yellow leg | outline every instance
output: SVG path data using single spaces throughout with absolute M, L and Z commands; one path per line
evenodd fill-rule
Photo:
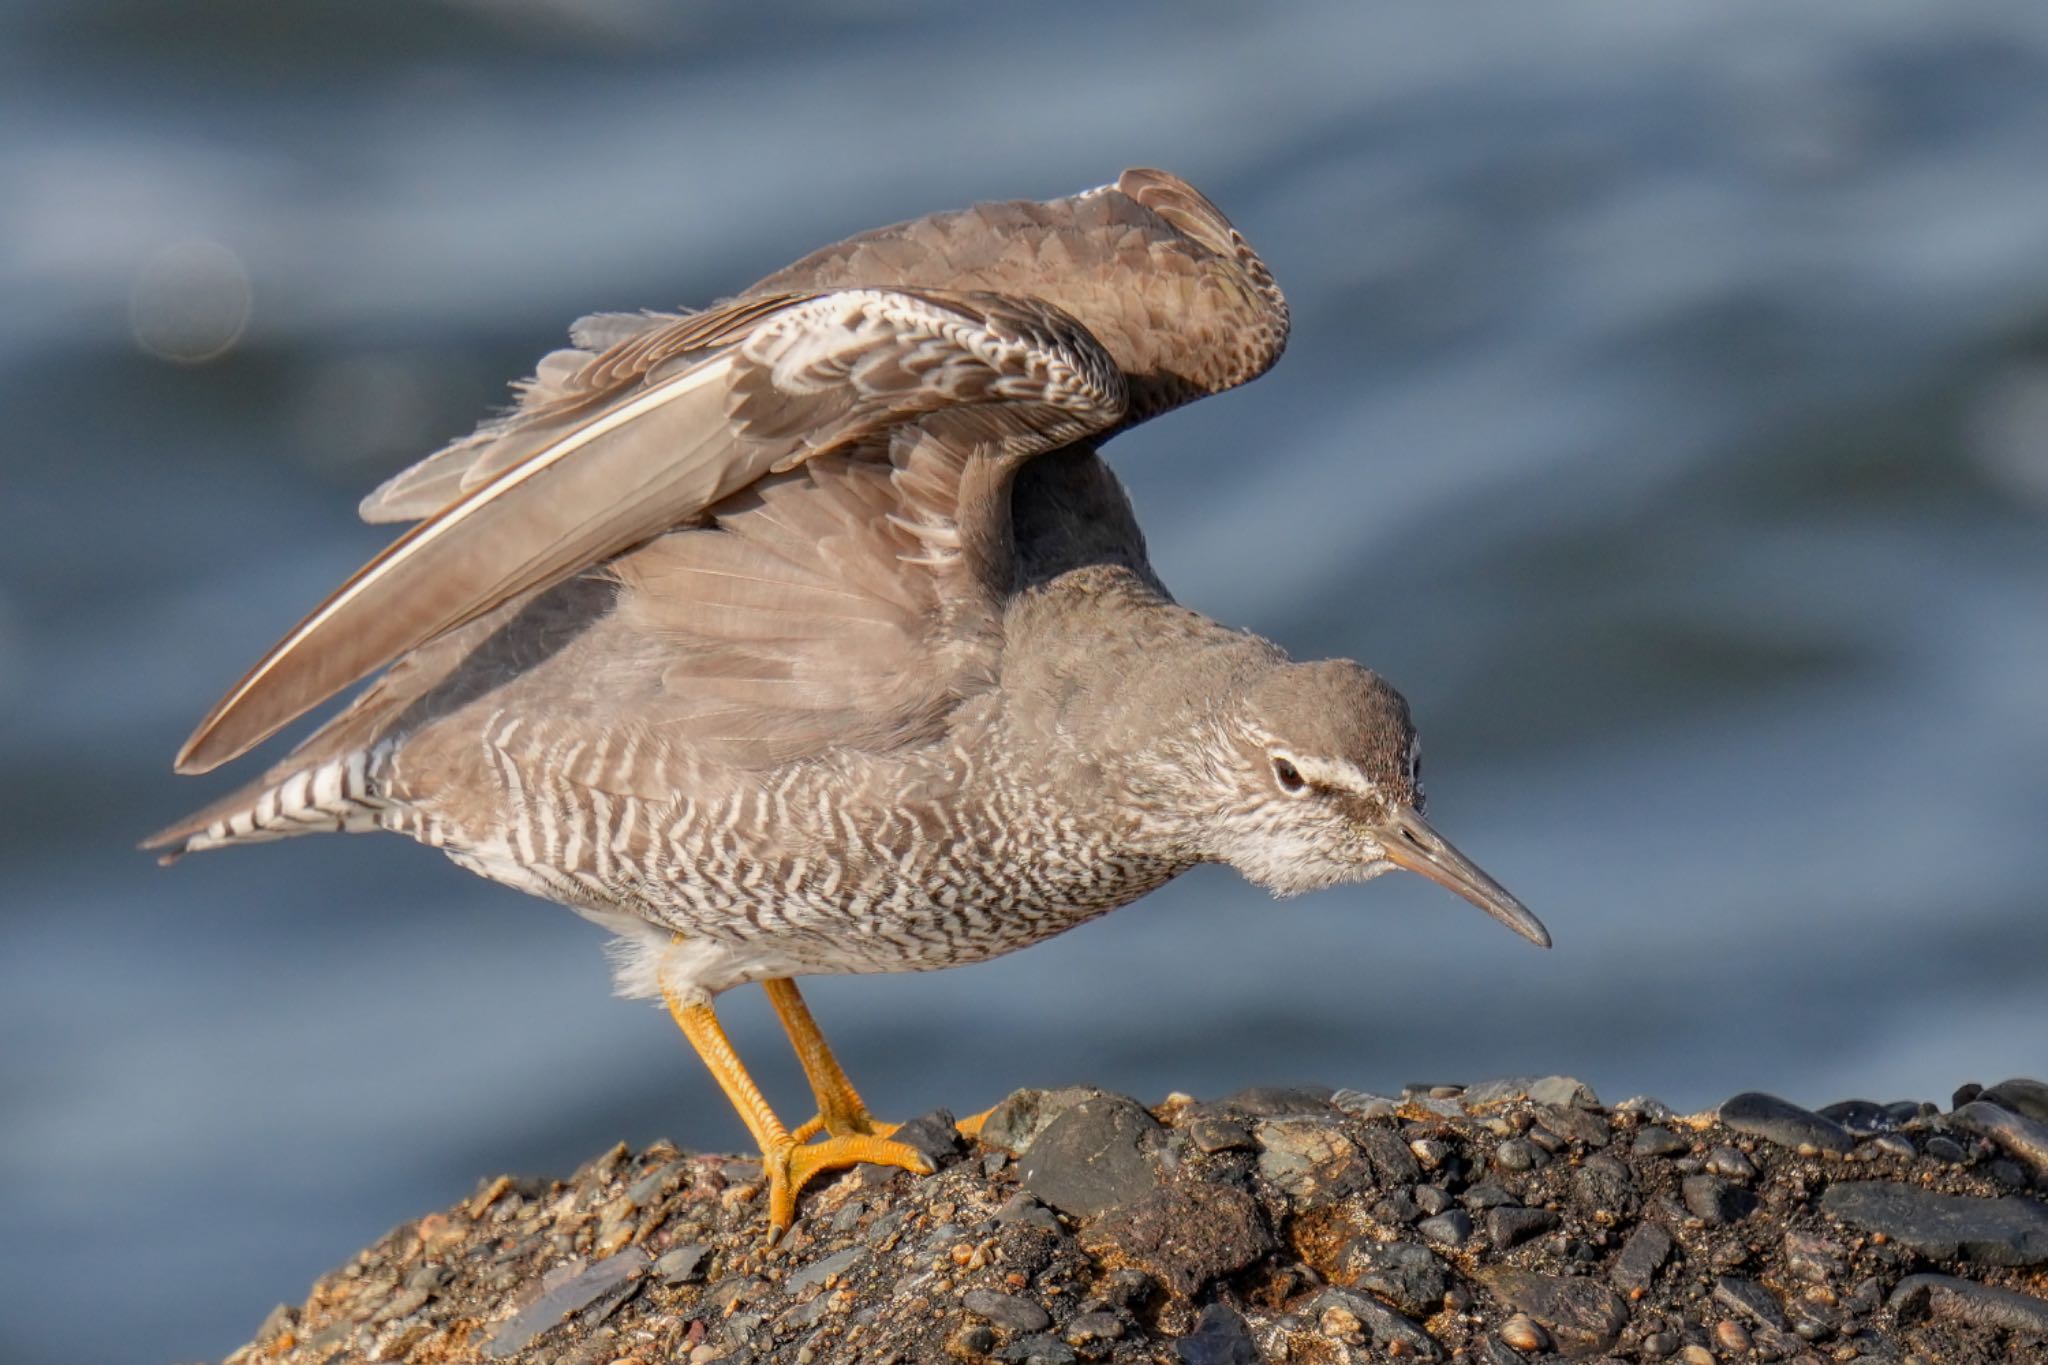
M 827 1045 L 793 979 L 783 978 L 764 981 L 763 986 L 799 1058 L 819 1109 L 816 1117 L 800 1127 L 792 1137 L 800 1143 L 822 1131 L 835 1136 L 865 1134 L 887 1137 L 899 1125 L 876 1122 Z
M 786 1130 L 738 1058 L 708 1001 L 687 1002 L 664 988 L 664 998 L 672 1016 L 718 1082 L 760 1148 L 764 1170 L 769 1180 L 769 1218 L 771 1239 L 792 1223 L 797 1193 L 817 1174 L 866 1162 L 894 1166 L 920 1173 L 930 1173 L 930 1163 L 911 1147 L 868 1133 L 835 1134 L 818 1143 L 803 1144 Z

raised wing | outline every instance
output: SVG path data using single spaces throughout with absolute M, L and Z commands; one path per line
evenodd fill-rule
M 1069 316 L 1039 301 L 973 293 L 850 289 L 735 302 L 687 343 L 649 333 L 627 337 L 597 359 L 599 373 L 565 383 L 496 424 L 475 454 L 443 467 L 486 465 L 455 501 L 418 525 L 358 572 L 271 650 L 204 719 L 177 759 L 179 771 L 204 771 L 240 754 L 304 711 L 386 662 L 497 607 L 693 520 L 749 484 L 833 452 L 886 448 L 892 432 L 944 415 L 949 428 L 1008 471 L 1022 458 L 1115 427 L 1126 414 L 1129 393 L 1114 360 Z

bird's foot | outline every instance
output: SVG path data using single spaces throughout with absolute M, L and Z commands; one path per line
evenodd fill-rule
M 815 1115 L 791 1133 L 792 1141 L 801 1144 L 822 1133 L 829 1133 L 833 1136 L 847 1136 L 868 1135 L 884 1138 L 891 1136 L 902 1125 L 877 1120 L 863 1110 L 851 1115 Z
M 769 1180 L 769 1223 L 771 1240 L 787 1229 L 793 1221 L 796 1197 L 810 1180 L 824 1172 L 869 1163 L 907 1170 L 920 1175 L 933 1173 L 933 1166 L 919 1151 L 878 1132 L 829 1134 L 813 1142 L 821 1123 L 813 1119 L 763 1155 L 764 1168 Z M 876 1125 L 893 1132 L 896 1125 Z

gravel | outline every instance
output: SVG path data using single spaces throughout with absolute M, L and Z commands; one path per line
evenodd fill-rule
M 804 1193 L 796 1226 L 772 1249 L 761 1237 L 765 1187 L 754 1162 L 614 1147 L 562 1181 L 495 1179 L 459 1205 L 401 1226 L 316 1284 L 303 1304 L 274 1308 L 231 1365 L 386 1360 L 815 1365 L 844 1360 L 1249 1364 L 1259 1360 L 1593 1361 L 1978 1362 L 2048 1359 L 2048 1199 L 2044 1199 L 2048 1087 L 2025 1079 L 1962 1088 L 1953 1113 L 1914 1101 L 1846 1100 L 1817 1112 L 1756 1092 L 1687 1118 L 1644 1096 L 1609 1110 L 1580 1082 L 1555 1078 L 1416 1087 L 1396 1098 L 1304 1087 L 1256 1089 L 1204 1104 L 1177 1097 L 1155 1107 L 1089 1089 L 1021 1092 L 1003 1104 L 977 1144 L 959 1140 L 939 1114 L 916 1130 L 941 1169 L 929 1177 L 866 1167 L 822 1179 Z

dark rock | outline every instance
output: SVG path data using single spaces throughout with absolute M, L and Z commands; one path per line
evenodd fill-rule
M 1863 1160 L 1876 1160 L 1888 1157 L 1904 1160 L 1910 1160 L 1919 1154 L 1910 1138 L 1899 1132 L 1886 1132 L 1860 1144 L 1852 1154 L 1852 1159 Z
M 995 1215 L 995 1221 L 1002 1226 L 1020 1224 L 1038 1227 L 1053 1232 L 1059 1232 L 1060 1226 L 1057 1215 L 1026 1191 L 1020 1191 L 1008 1199 Z
M 1357 1149 L 1338 1123 L 1317 1116 L 1261 1120 L 1254 1131 L 1262 1150 L 1258 1158 L 1259 1172 L 1276 1186 L 1296 1199 L 1337 1198 L 1358 1188 L 1366 1182 L 1366 1169 Z
M 711 1248 L 704 1243 L 692 1243 L 673 1248 L 654 1260 L 650 1267 L 651 1274 L 664 1284 L 673 1286 L 691 1283 L 704 1278 Z
M 1260 1354 L 1243 1317 L 1227 1305 L 1213 1302 L 1202 1310 L 1192 1331 L 1176 1340 L 1173 1346 L 1182 1365 L 1259 1365 Z
M 1507 1250 L 1556 1227 L 1559 1221 L 1558 1215 L 1548 1209 L 1512 1207 L 1497 1207 L 1486 1212 L 1486 1227 L 1489 1240 L 1497 1250 Z
M 922 1155 L 937 1169 L 967 1154 L 968 1148 L 951 1112 L 942 1108 L 902 1124 L 891 1135 L 892 1139 L 911 1147 Z
M 1608 1120 L 1603 1114 L 1585 1108 L 1552 1106 L 1540 1111 L 1543 1126 L 1571 1141 L 1595 1148 L 1606 1147 L 1611 1140 L 1613 1130 Z
M 1519 1203 L 1517 1197 L 1504 1186 L 1495 1181 L 1487 1180 L 1471 1185 L 1460 1197 L 1460 1201 L 1467 1208 L 1475 1212 L 1480 1212 L 1490 1208 Z
M 1576 1201 L 1587 1209 L 1606 1212 L 1618 1219 L 1631 1218 L 1640 1206 L 1640 1198 L 1631 1172 L 1619 1159 L 1604 1155 L 1587 1157 L 1575 1177 L 1574 1189 Z
M 635 1246 L 591 1265 L 572 1261 L 542 1276 L 539 1295 L 498 1328 L 482 1352 L 489 1358 L 503 1358 L 523 1350 L 544 1333 L 613 1292 L 627 1289 L 649 1262 L 645 1251 Z
M 1530 1100 L 1540 1105 L 1596 1110 L 1601 1107 L 1597 1096 L 1590 1086 L 1574 1078 L 1554 1075 L 1536 1080 L 1529 1085 L 1527 1093 Z
M 1426 1216 L 1434 1216 L 1445 1212 L 1453 1207 L 1454 1201 L 1448 1192 L 1439 1186 L 1432 1184 L 1419 1184 L 1413 1188 L 1411 1196 L 1419 1211 Z
M 1474 1227 L 1472 1218 L 1463 1209 L 1453 1209 L 1428 1218 L 1417 1224 L 1417 1232 L 1428 1241 L 1440 1245 L 1453 1247 L 1461 1245 L 1471 1237 Z
M 1646 1222 L 1638 1225 L 1625 1242 L 1610 1271 L 1610 1277 L 1616 1288 L 1629 1293 L 1647 1290 L 1673 1249 L 1673 1240 L 1668 1231 L 1659 1224 Z
M 1633 1141 L 1632 1148 L 1635 1155 L 1647 1157 L 1676 1155 L 1691 1151 L 1691 1142 L 1667 1128 L 1656 1125 L 1651 1125 L 1638 1130 Z
M 855 1245 L 826 1256 L 799 1269 L 789 1275 L 784 1284 L 784 1292 L 793 1298 L 814 1285 L 822 1285 L 835 1276 L 842 1276 L 872 1254 L 866 1246 Z
M 1090 1231 L 1091 1243 L 1111 1246 L 1178 1294 L 1191 1296 L 1212 1279 L 1246 1268 L 1275 1246 L 1255 1200 L 1241 1189 L 1222 1185 L 1178 1183 L 1151 1191 L 1104 1216 Z
M 1481 1115 L 1529 1100 L 1529 1087 L 1536 1083 L 1533 1077 L 1505 1077 L 1480 1082 L 1466 1088 L 1460 1097 L 1464 1109 L 1468 1114 Z
M 1398 1112 L 1399 1101 L 1389 1097 L 1351 1089 L 1338 1089 L 1331 1097 L 1331 1103 L 1345 1113 L 1369 1120 L 1394 1117 Z
M 2048 1123 L 2048 1083 L 2028 1079 L 2016 1078 L 2000 1082 L 1982 1092 L 1980 1098 L 2037 1123 Z
M 1495 1266 L 1479 1272 L 1478 1278 L 1510 1309 L 1526 1314 L 1547 1329 L 1561 1352 L 1573 1356 L 1594 1354 L 1612 1348 L 1628 1320 L 1626 1303 L 1608 1288 L 1590 1279 L 1554 1276 Z
M 1204 1117 L 1193 1120 L 1187 1127 L 1189 1140 L 1196 1149 L 1209 1154 L 1230 1150 L 1251 1149 L 1256 1146 L 1250 1131 L 1243 1123 L 1233 1119 Z
M 1330 1287 L 1318 1294 L 1308 1306 L 1309 1314 L 1318 1318 L 1332 1309 L 1341 1309 L 1357 1320 L 1376 1346 L 1383 1351 L 1410 1354 L 1425 1360 L 1435 1360 L 1439 1354 L 1435 1341 L 1414 1322 L 1370 1295 L 1338 1287 Z
M 1039 1134 L 1063 1113 L 1082 1102 L 1103 1096 L 1104 1092 L 1092 1087 L 1068 1087 L 1054 1090 L 1024 1089 L 1014 1092 L 990 1110 L 977 1134 L 977 1139 L 985 1145 L 997 1147 L 1020 1155 L 1028 1149 Z
M 1807 1149 L 1845 1154 L 1854 1147 L 1854 1138 L 1842 1125 L 1777 1097 L 1759 1092 L 1743 1092 L 1724 1102 L 1719 1111 L 1720 1120 L 1728 1127 L 1794 1150 Z
M 1943 1194 L 1911 1185 L 1871 1181 L 1837 1183 L 1822 1194 L 1820 1211 L 1868 1232 L 1881 1233 L 1905 1246 L 1941 1261 L 1959 1257 L 1988 1264 L 2025 1266 L 2048 1263 L 2048 1207 L 2025 1197 L 1981 1198 Z
M 997 1352 L 994 1358 L 1008 1365 L 1072 1365 L 1078 1358 L 1072 1348 L 1055 1337 L 1044 1335 L 1031 1335 L 1019 1338 Z
M 1968 1154 L 1964 1147 L 1946 1135 L 1937 1134 L 1928 1138 L 1924 1147 L 1925 1154 L 1932 1158 L 1954 1164 L 1959 1164 L 1967 1160 Z
M 2048 1123 L 2039 1122 L 2015 1109 L 1991 1102 L 1987 1097 L 1961 1106 L 1950 1115 L 1950 1124 L 1965 1131 L 1990 1140 L 2019 1160 L 2038 1175 L 2048 1175 Z
M 1742 1277 L 1724 1276 L 1716 1281 L 1712 1293 L 1713 1301 L 1761 1325 L 1782 1330 L 1786 1324 L 1784 1315 L 1778 1302 L 1768 1290 L 1754 1280 Z
M 1715 1147 L 1708 1153 L 1704 1167 L 1707 1172 L 1741 1183 L 1746 1184 L 1754 1180 L 1758 1173 L 1755 1164 L 1738 1148 L 1724 1144 Z
M 1333 1089 L 1325 1086 L 1266 1086 L 1243 1089 L 1206 1107 L 1247 1117 L 1264 1118 L 1299 1116 L 1329 1116 L 1335 1107 L 1332 1102 Z
M 1370 1209 L 1370 1215 L 1374 1220 L 1388 1225 L 1405 1226 L 1413 1223 L 1422 1216 L 1422 1210 L 1406 1189 L 1398 1189 L 1393 1193 L 1375 1202 Z
M 1113 1313 L 1100 1310 L 1081 1313 L 1068 1323 L 1064 1333 L 1066 1341 L 1071 1345 L 1082 1347 L 1092 1343 L 1120 1338 L 1124 1332 L 1123 1320 Z
M 1051 1315 L 1039 1304 L 1018 1295 L 985 1288 L 969 1289 L 960 1300 L 966 1310 L 1009 1332 L 1024 1333 L 1041 1332 L 1052 1324 Z
M 1867 1136 L 1889 1131 L 1896 1128 L 1899 1122 L 1886 1106 L 1868 1100 L 1852 1099 L 1824 1106 L 1817 1111 L 1819 1115 L 1836 1123 L 1854 1135 Z
M 1525 1365 L 1529 1357 L 1512 1348 L 1498 1334 L 1491 1334 L 1479 1339 L 1471 1353 L 1471 1358 L 1476 1365 Z
M 1928 1317 L 1998 1330 L 2033 1339 L 2048 1339 L 2048 1301 L 2033 1295 L 1939 1274 L 1915 1274 L 1902 1279 L 1888 1301 L 1888 1307 L 1903 1321 L 1909 1322 Z
M 1408 1144 L 1399 1133 L 1389 1128 L 1375 1125 L 1363 1129 L 1358 1136 L 1358 1149 L 1364 1154 L 1378 1182 L 1383 1185 L 1407 1185 L 1416 1183 L 1422 1175 L 1420 1163 Z
M 1711 1224 L 1731 1224 L 1740 1220 L 1755 1209 L 1757 1201 L 1753 1194 L 1719 1177 L 1705 1174 L 1685 1176 L 1681 1183 L 1681 1192 L 1686 1208 L 1696 1216 Z
M 1023 1186 L 1049 1206 L 1079 1218 L 1090 1216 L 1135 1199 L 1154 1188 L 1157 1176 L 1147 1149 L 1156 1146 L 1162 1131 L 1156 1120 L 1134 1101 L 1122 1096 L 1101 1095 L 1079 1101 L 1058 1114 L 1029 1142 L 1018 1169 Z
M 1415 1243 L 1398 1241 L 1382 1243 L 1360 1238 L 1351 1243 L 1340 1256 L 1341 1280 L 1347 1287 L 1369 1290 L 1406 1315 L 1425 1317 L 1441 1308 L 1447 1284 L 1444 1263 L 1431 1251 Z
M 1510 1172 L 1525 1172 L 1532 1169 L 1542 1160 L 1546 1159 L 1531 1142 L 1520 1139 L 1510 1139 L 1499 1143 L 1493 1155 L 1494 1164 L 1501 1169 Z
M 1975 1100 L 1983 1093 L 1984 1086 L 1973 1082 L 1964 1084 L 1953 1091 L 1952 1102 L 1952 1108 L 1959 1108 Z
M 1783 1251 L 1786 1267 L 1794 1276 L 1815 1284 L 1825 1284 L 1841 1280 L 1847 1273 L 1846 1251 L 1841 1244 L 1821 1234 L 1801 1231 L 1788 1231 L 1783 1240 Z

